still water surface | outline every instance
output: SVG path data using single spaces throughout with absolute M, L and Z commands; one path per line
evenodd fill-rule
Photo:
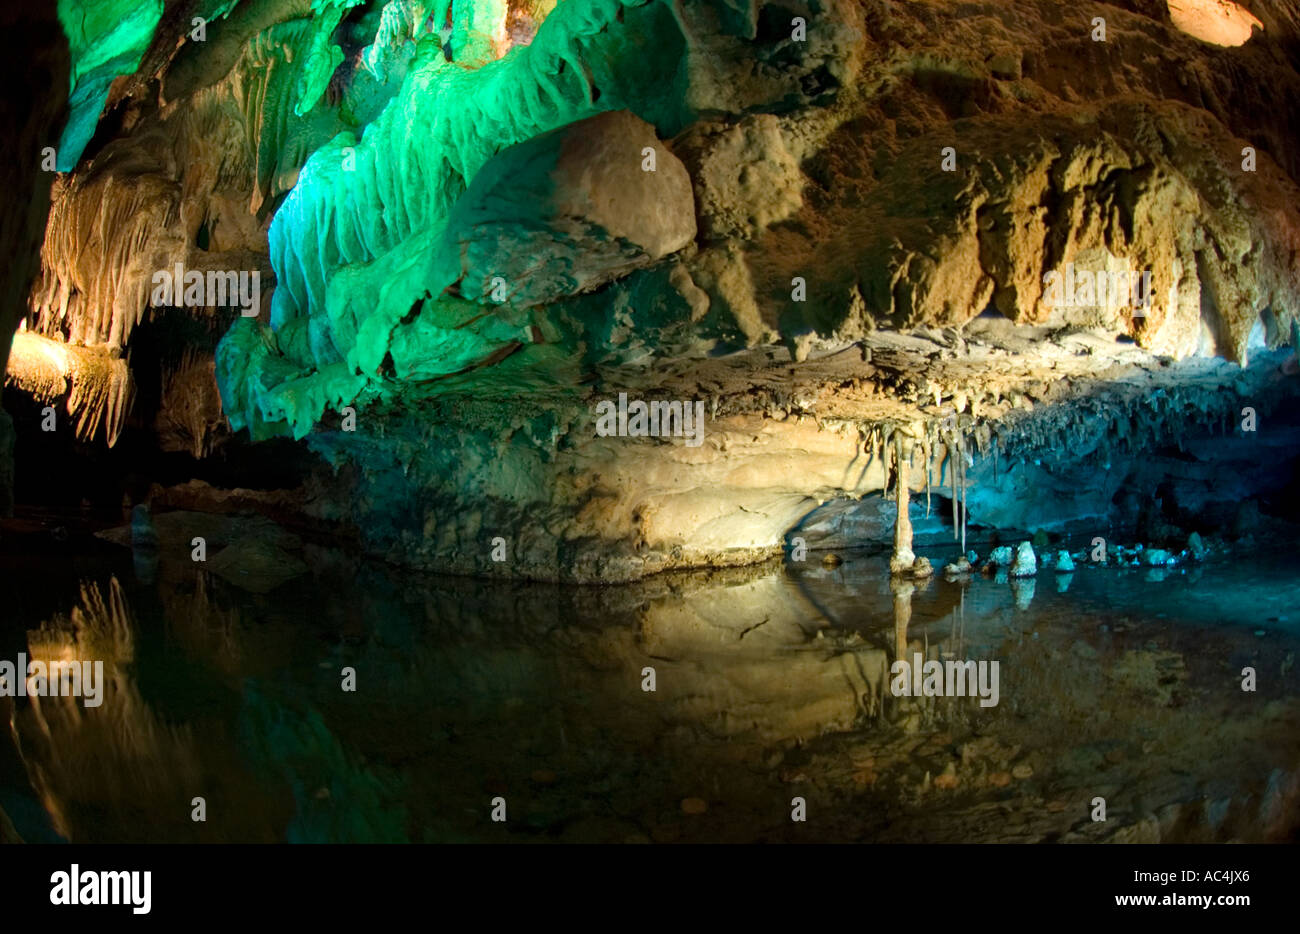
M 6 556 L 0 656 L 103 660 L 104 703 L 89 710 L 75 698 L 0 698 L 0 807 L 28 841 L 535 841 L 1100 839 L 1118 832 L 1174 839 L 1274 839 L 1292 834 L 1300 735 L 1295 668 L 1300 582 L 1288 549 L 1164 573 L 1086 568 L 1018 583 L 981 578 L 891 588 L 882 558 L 852 558 L 833 571 L 814 564 L 667 576 L 629 587 L 583 588 L 425 577 L 315 549 L 310 573 L 264 594 L 250 593 L 192 565 L 138 570 L 124 550 L 57 562 Z M 1000 662 L 1000 703 L 986 710 L 971 698 L 895 698 L 889 691 L 888 665 L 900 654 Z M 1109 799 L 1110 821 L 1094 827 L 1086 804 L 1098 793 Z M 1259 669 L 1258 691 L 1240 690 L 1245 665 Z M 807 821 L 790 820 L 796 798 L 806 803 Z

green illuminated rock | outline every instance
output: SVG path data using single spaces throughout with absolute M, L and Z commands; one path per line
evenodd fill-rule
M 271 260 L 278 276 L 270 324 L 285 340 L 256 343 L 256 379 L 241 386 L 228 383 L 245 363 L 222 365 L 249 336 L 245 327 L 231 331 L 218 355 L 218 382 L 245 425 L 287 418 L 302 435 L 353 385 L 336 375 L 306 392 L 297 382 L 316 368 L 339 367 L 334 373 L 362 374 L 378 387 L 390 358 L 398 375 L 427 380 L 509 351 L 517 339 L 493 339 L 499 329 L 490 315 L 476 322 L 478 337 L 425 324 L 395 341 L 395 332 L 428 300 L 464 279 L 476 282 L 463 296 L 493 302 L 492 279 L 502 277 L 524 306 L 597 287 L 689 244 L 696 226 L 687 173 L 647 123 L 627 113 L 586 128 L 592 137 L 544 134 L 603 112 L 630 109 L 675 129 L 681 124 L 680 104 L 659 93 L 674 83 L 676 62 L 663 52 L 681 46 L 682 36 L 666 5 L 650 0 L 581 0 L 556 7 L 529 45 L 514 46 L 504 57 L 472 68 L 499 37 L 475 33 L 474 17 L 452 30 L 450 62 L 439 33 L 420 32 L 400 90 L 360 139 L 346 131 L 316 152 L 307 163 L 270 229 Z M 391 8 L 388 24 L 362 58 L 375 60 L 404 43 L 410 10 Z M 496 248 L 470 229 L 481 221 L 510 239 Z M 655 147 L 655 172 L 642 172 L 645 147 Z M 483 179 L 464 202 L 467 188 L 486 169 Z M 509 212 L 528 209 L 509 229 Z M 268 357 L 293 350 L 293 361 Z M 457 43 L 469 62 L 455 61 Z M 657 54 L 637 54 L 657 43 Z
M 93 134 L 113 81 L 118 77 L 135 71 L 163 12 L 163 0 L 58 0 L 59 17 L 67 36 L 72 63 L 69 117 L 57 150 L 57 163 L 59 171 L 69 171 L 74 167 Z

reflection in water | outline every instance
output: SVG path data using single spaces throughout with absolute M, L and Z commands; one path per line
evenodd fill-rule
M 34 619 L 24 643 L 33 658 L 103 660 L 107 684 L 102 706 L 87 709 L 75 698 L 4 699 L 13 742 L 0 752 L 21 764 L 24 788 L 0 776 L 0 804 L 15 817 L 32 798 L 59 837 L 72 840 L 434 841 L 445 840 L 1061 839 L 1098 832 L 1080 824 L 1074 805 L 1115 784 L 1112 828 L 1141 826 L 1152 793 L 1184 808 L 1210 785 L 1231 802 L 1208 831 L 1203 820 L 1170 824 L 1165 837 L 1276 835 L 1291 819 L 1288 778 L 1297 766 L 1265 743 L 1294 733 L 1295 696 L 1274 690 L 1270 715 L 1221 725 L 1240 694 L 1225 690 L 1205 701 L 1181 684 L 1199 675 L 1195 653 L 1211 645 L 1216 673 L 1223 659 L 1282 664 L 1296 631 L 1280 623 L 1267 646 L 1247 629 L 1226 629 L 1189 575 L 1160 584 L 1141 574 L 1082 570 L 1034 593 L 1034 581 L 890 581 L 884 561 L 855 561 L 838 568 L 773 566 L 658 578 L 625 588 L 583 588 L 405 577 L 323 551 L 313 555 L 314 579 L 251 595 L 191 567 L 153 567 L 142 582 L 127 568 L 106 568 L 81 582 L 72 607 Z M 888 665 L 914 656 L 1002 660 L 1002 703 L 984 710 L 976 697 L 892 697 Z M 1207 572 L 1215 586 L 1256 587 L 1286 606 L 1295 584 L 1255 563 L 1248 582 L 1229 566 Z M 1249 743 L 1250 754 L 1207 770 L 1206 744 Z M 791 824 L 788 804 L 795 793 L 809 801 L 809 825 Z M 492 824 L 489 801 L 507 799 L 509 821 Z M 1186 788 L 1169 785 L 1168 774 L 1192 760 Z M 1258 818 L 1270 786 L 1275 791 L 1267 827 Z M 643 690 L 645 668 L 654 668 L 654 691 Z M 355 672 L 355 691 L 343 690 L 346 668 Z M 1126 816 L 1123 787 L 1138 789 Z M 28 815 L 19 833 L 41 836 Z M 199 797 L 207 820 L 192 820 Z
M 134 658 L 134 628 L 119 581 L 112 577 L 106 589 L 91 581 L 81 585 L 79 604 L 66 616 L 56 616 L 28 634 L 27 651 L 33 661 L 102 661 L 104 673 L 103 696 L 99 707 L 85 707 L 81 698 L 68 696 L 30 697 L 11 716 L 12 733 L 32 785 L 60 836 L 72 837 L 83 813 L 113 814 L 122 802 L 135 801 L 136 819 L 146 819 L 148 802 L 177 788 L 196 785 L 199 772 L 191 729 L 162 722 L 141 696 L 129 670 Z
M 1030 577 L 1026 578 L 1010 578 L 1011 591 L 1014 597 L 1017 608 L 1021 610 L 1027 610 L 1034 599 L 1036 588 L 1036 578 Z

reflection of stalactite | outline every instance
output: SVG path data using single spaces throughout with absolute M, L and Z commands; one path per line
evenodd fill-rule
M 0 845 L 23 843 L 23 839 L 16 830 L 5 812 L 0 808 Z
M 303 711 L 278 701 L 250 682 L 245 689 L 240 729 L 251 757 L 266 773 L 293 788 L 297 810 L 285 833 L 289 843 L 363 842 L 409 842 L 408 817 L 403 799 L 403 779 L 382 766 L 368 764 L 339 740 L 319 712 L 309 705 Z M 313 794 L 320 788 L 330 793 L 324 797 Z M 346 808 L 335 802 L 346 802 Z
M 107 598 L 96 583 L 83 583 L 80 588 L 79 603 L 67 617 L 56 617 L 28 634 L 28 647 L 33 658 L 52 657 L 63 651 L 71 651 L 76 657 L 90 657 L 114 664 L 128 664 L 134 659 L 134 633 L 129 611 L 120 585 L 115 577 L 110 582 Z
M 236 607 L 225 605 L 212 590 L 214 577 L 200 573 L 194 579 L 194 591 L 187 592 L 165 587 L 158 591 L 163 603 L 167 639 L 195 657 L 203 658 L 225 673 L 239 677 L 246 660 L 239 632 L 240 613 Z
M 35 790 L 61 836 L 74 840 L 105 832 L 101 824 L 105 814 L 122 815 L 129 823 L 111 831 L 116 838 L 128 840 L 147 834 L 150 828 L 136 824 L 139 815 L 148 815 L 162 800 L 175 798 L 177 788 L 199 788 L 199 759 L 190 730 L 165 724 L 143 700 L 128 669 L 134 658 L 134 624 L 120 585 L 114 577 L 106 593 L 96 584 L 82 584 L 80 604 L 66 616 L 55 617 L 27 635 L 30 658 L 43 661 L 103 661 L 102 705 L 86 708 L 81 698 L 65 696 L 31 697 L 16 706 L 11 721 L 14 740 Z
M 915 588 L 912 582 L 895 578 L 889 583 L 893 598 L 894 628 L 894 662 L 906 665 L 901 675 L 906 677 L 908 686 L 903 694 L 895 696 L 894 715 L 897 723 L 910 732 L 915 730 L 920 722 L 919 701 L 913 697 L 911 685 L 916 674 L 912 669 L 914 659 L 909 656 L 909 644 L 908 631 L 912 614 L 912 599 Z
M 964 627 L 965 623 L 964 604 L 965 585 L 960 585 L 959 596 L 959 605 L 953 614 L 952 635 L 950 641 L 955 653 L 960 657 L 964 646 Z

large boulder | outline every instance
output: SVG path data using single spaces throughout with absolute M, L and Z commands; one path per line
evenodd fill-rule
M 797 161 L 783 136 L 780 121 L 773 114 L 759 114 L 745 118 L 733 125 L 704 122 L 695 125 L 674 142 L 693 172 L 703 237 L 710 239 L 737 237 L 751 239 L 775 223 L 790 217 L 803 206 L 802 193 L 804 180 Z
M 460 294 L 470 299 L 506 300 L 517 306 L 530 306 L 594 289 L 686 247 L 695 239 L 696 225 L 691 181 L 685 168 L 645 121 L 626 111 L 604 113 L 553 130 L 501 151 L 484 166 L 454 207 L 440 244 L 436 282 L 459 282 Z

